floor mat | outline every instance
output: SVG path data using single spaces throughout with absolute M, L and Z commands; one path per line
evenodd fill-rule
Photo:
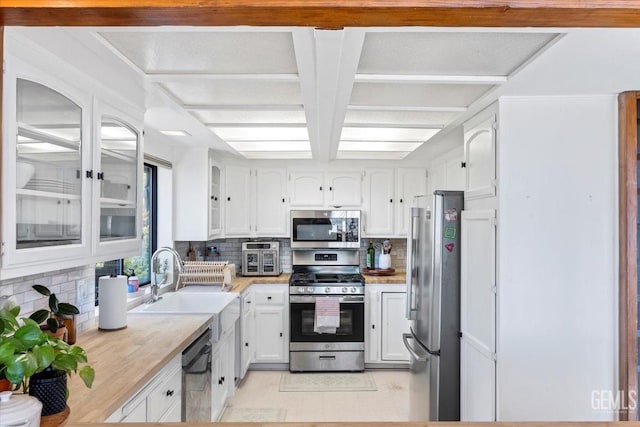
M 337 392 L 360 391 L 376 391 L 377 387 L 374 379 L 372 375 L 367 373 L 283 373 L 281 377 L 279 390 L 282 392 Z
M 285 421 L 287 410 L 280 408 L 253 408 L 231 407 L 226 407 L 220 422 L 280 422 Z

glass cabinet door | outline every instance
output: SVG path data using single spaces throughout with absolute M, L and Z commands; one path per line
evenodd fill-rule
M 119 240 L 134 239 L 137 235 L 137 213 L 139 136 L 136 130 L 118 119 L 110 116 L 102 116 L 99 130 L 100 144 L 100 170 L 97 174 L 97 178 L 100 185 L 100 197 L 99 201 L 100 217 L 100 242 Z
M 16 249 L 21 249 L 81 243 L 82 239 L 82 155 L 83 143 L 81 107 L 57 91 L 38 83 L 24 79 L 17 79 L 16 100 Z
M 211 164 L 210 167 L 210 180 L 209 221 L 209 235 L 213 236 L 220 233 L 221 225 L 221 172 L 219 166 Z

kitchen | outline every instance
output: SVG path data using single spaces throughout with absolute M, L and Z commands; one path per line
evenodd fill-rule
M 530 111 L 527 109 L 534 109 L 537 105 L 534 100 L 520 99 L 510 99 L 506 97 L 500 100 L 501 106 L 503 108 L 500 113 L 500 131 L 501 141 L 510 140 L 508 137 L 510 136 L 509 132 L 513 132 L 511 135 L 512 139 L 516 134 L 518 138 L 528 137 L 523 140 L 535 142 L 535 134 L 527 135 L 522 135 L 521 128 L 517 128 L 514 123 L 519 123 L 519 126 L 526 126 L 529 122 L 525 120 L 525 116 L 529 116 Z M 507 152 L 500 150 L 499 152 L 500 158 L 498 161 L 500 177 L 510 177 L 510 180 L 500 180 L 501 185 L 505 187 L 499 187 L 497 191 L 499 192 L 506 191 L 515 191 L 520 189 L 518 188 L 509 188 L 508 185 L 514 185 L 521 181 L 513 179 L 519 175 L 521 180 L 527 178 L 531 179 L 534 183 L 537 182 L 533 177 L 540 181 L 540 170 L 531 165 L 530 175 L 525 175 L 527 162 L 532 160 L 529 156 L 532 154 L 527 152 Z M 604 342 L 611 342 L 607 351 L 603 350 L 598 356 L 604 358 L 599 360 L 597 364 L 599 367 L 601 362 L 607 366 L 612 366 L 608 375 L 604 375 L 601 379 L 596 381 L 588 386 L 590 389 L 595 387 L 602 388 L 614 388 L 606 381 L 613 381 L 614 376 L 613 372 L 614 358 L 614 345 L 612 341 L 613 334 L 611 331 L 615 330 L 613 317 L 615 317 L 615 313 L 611 311 L 607 312 L 601 312 L 590 321 L 595 325 L 595 324 L 599 325 L 596 330 L 601 332 Z M 613 113 L 607 113 L 607 111 L 613 111 L 615 104 L 615 96 L 611 95 L 608 98 L 604 95 L 602 99 L 593 100 L 594 105 L 592 105 L 593 109 L 588 111 L 594 116 L 587 115 L 586 118 L 591 117 L 593 120 L 585 120 L 585 112 L 581 110 L 580 113 L 575 116 L 572 123 L 584 126 L 588 123 L 600 121 L 599 123 L 603 126 L 605 125 L 601 120 L 602 115 L 609 117 L 607 124 L 606 122 L 607 133 L 595 124 L 592 125 L 601 131 L 597 135 L 602 139 L 611 141 L 614 137 L 611 135 L 615 134 L 615 129 Z M 607 182 L 602 183 L 600 178 L 597 182 L 594 182 L 594 178 L 584 170 L 585 176 L 580 176 L 581 180 L 578 182 L 566 182 L 567 188 L 571 185 L 572 187 L 579 184 L 584 185 L 588 183 L 590 189 L 594 189 L 598 191 L 596 194 L 590 194 L 601 203 L 611 206 L 615 206 L 615 199 L 610 194 L 616 193 L 612 189 L 615 185 L 613 177 L 608 175 Z M 553 105 L 556 110 L 550 110 L 547 115 L 543 116 L 546 120 L 551 120 L 549 126 L 552 126 L 554 114 L 567 114 L 567 109 L 571 110 L 568 106 L 576 106 L 576 108 L 584 106 L 580 99 L 574 99 L 566 100 L 554 98 L 551 103 L 549 99 L 540 99 L 540 107 L 535 109 L 537 114 L 541 114 L 549 109 L 549 105 Z M 603 270 L 609 269 L 613 272 L 608 277 L 609 282 L 615 282 L 613 270 L 614 260 L 610 254 L 614 252 L 615 243 L 612 236 L 615 235 L 613 222 L 609 222 L 607 226 L 610 232 L 608 233 L 599 232 L 597 236 L 602 243 L 606 241 L 609 249 L 606 251 L 607 255 L 602 261 L 598 261 L 595 265 L 602 266 L 602 263 L 606 261 L 611 264 Z M 593 308 L 596 300 L 597 300 L 598 311 L 604 303 L 604 301 L 609 301 L 610 305 L 609 310 L 613 310 L 613 302 L 611 302 L 611 298 L 613 298 L 613 290 L 607 294 L 604 289 L 595 286 L 599 293 L 592 295 L 586 300 L 587 297 L 583 295 L 580 296 L 580 300 L 585 308 Z M 399 167 L 409 166 L 410 167 L 425 167 L 421 162 L 399 162 L 395 164 L 388 162 L 374 162 L 370 163 L 366 162 L 359 162 L 351 161 L 347 163 L 349 167 L 341 166 L 338 164 L 329 166 L 336 170 L 343 169 L 351 169 L 353 165 L 363 164 L 362 169 L 364 169 L 370 165 L 381 166 L 396 165 Z M 526 68 L 521 72 L 526 74 L 528 71 L 531 74 L 536 75 L 539 79 L 545 76 L 553 77 L 555 79 L 561 80 L 560 77 L 563 77 L 563 73 L 554 68 L 546 69 L 538 63 L 531 64 L 532 68 Z M 556 418 L 561 417 L 572 417 L 569 419 L 576 419 L 581 417 L 590 418 L 594 416 L 593 414 L 589 413 L 585 415 L 584 407 L 585 401 L 582 400 L 580 405 L 576 403 L 576 407 L 573 408 L 575 412 L 572 412 L 565 408 L 566 412 L 564 414 L 556 407 L 557 413 L 550 412 L 548 416 Z M 601 163 L 604 159 L 608 159 L 611 168 L 615 168 L 615 163 L 612 152 L 604 150 L 602 146 L 594 153 L 582 153 L 586 156 L 594 156 L 592 160 L 602 167 Z M 438 159 L 438 156 L 430 157 L 437 160 L 442 164 L 434 166 L 440 166 L 450 164 L 459 164 L 462 154 L 462 150 L 454 143 L 452 143 L 454 148 L 453 153 L 447 153 L 449 157 L 445 156 Z M 519 354 L 520 359 L 511 359 L 510 357 L 506 357 L 510 349 L 505 345 L 504 354 L 501 350 L 500 354 L 505 356 L 505 363 L 503 373 L 509 372 L 514 375 L 514 369 L 521 370 L 521 364 L 520 367 L 508 364 L 513 361 L 518 361 L 522 362 L 534 356 L 529 354 Z M 612 31 L 606 34 L 611 37 L 611 41 L 602 50 L 602 52 L 606 52 L 614 57 L 615 47 L 619 45 L 613 41 L 619 42 L 623 40 L 625 35 L 624 32 Z M 589 94 L 589 89 L 579 89 L 576 82 L 573 87 L 572 84 L 574 75 L 567 71 L 564 73 L 565 81 L 558 81 L 554 87 L 560 87 L 563 85 L 569 85 L 569 88 L 580 94 L 579 90 L 584 90 Z M 509 214 L 515 215 L 516 212 L 513 211 L 514 207 L 508 205 L 504 205 L 504 216 L 500 216 L 500 226 L 509 227 L 515 227 L 516 222 L 509 223 Z M 507 280 L 511 275 L 517 271 L 516 267 L 523 268 L 528 271 L 529 267 L 528 267 L 532 261 L 528 260 L 525 262 L 524 258 L 522 259 L 516 259 L 511 261 L 518 261 L 522 263 L 518 265 L 512 264 L 515 271 L 505 270 L 501 273 L 507 275 L 502 278 Z M 607 43 L 607 40 L 603 40 L 599 37 L 598 32 L 594 30 L 593 32 L 584 31 L 584 33 L 579 35 L 594 43 L 598 42 L 603 43 Z M 306 162 L 290 161 L 286 163 L 294 165 L 288 168 L 295 171 L 303 170 L 308 166 L 313 166 L 313 162 Z M 592 141 L 595 139 L 595 135 L 590 134 L 593 130 L 583 129 L 584 134 L 580 133 L 583 143 L 577 146 L 584 147 L 584 141 Z M 553 206 L 557 206 L 559 210 L 556 214 L 560 217 L 564 217 L 567 216 L 572 217 L 572 211 L 563 211 L 563 206 L 567 206 L 559 201 Z M 612 212 L 603 212 L 601 211 L 592 213 L 599 223 L 604 218 L 609 218 L 608 221 L 613 221 L 613 218 L 610 218 Z M 567 49 L 576 47 L 570 43 L 580 44 L 585 42 L 583 38 L 579 43 L 578 41 L 579 36 L 575 35 L 575 39 L 571 40 L 571 37 L 567 36 L 565 41 L 568 43 Z M 557 51 L 550 50 L 548 54 L 553 56 L 550 60 L 557 61 L 563 57 L 563 50 Z M 449 135 L 451 141 L 462 141 L 462 137 L 460 134 L 463 129 L 458 129 Z M 563 245 L 567 245 L 571 243 L 570 235 L 568 236 L 562 232 L 557 235 Z M 545 416 L 545 414 L 537 413 L 534 414 L 523 412 L 519 415 L 526 417 L 529 419 L 538 419 Z M 542 256 L 542 249 L 540 249 L 542 258 L 538 260 L 543 263 L 540 265 L 557 265 L 546 255 Z M 509 336 L 513 337 L 512 333 L 518 333 L 517 331 L 508 328 L 510 324 L 501 324 L 501 333 L 509 333 Z M 554 150 L 553 152 L 549 152 L 548 155 L 554 155 L 558 154 L 561 158 L 569 159 L 571 155 L 575 155 L 568 152 L 558 152 Z M 573 134 L 563 134 L 563 144 L 567 144 L 569 143 L 564 141 L 569 141 L 577 139 Z M 526 400 L 529 399 L 526 403 L 528 405 L 537 400 L 528 398 L 524 399 L 522 394 L 517 394 L 512 398 Z M 539 182 L 539 191 L 548 191 L 548 185 L 545 185 L 546 181 L 542 179 L 543 182 Z M 596 68 L 589 67 L 588 65 L 592 65 L 585 59 L 587 63 L 581 64 L 584 66 L 583 70 L 591 70 L 595 73 Z M 502 415 L 497 419 L 510 419 L 510 417 L 519 417 L 513 413 L 510 416 L 508 413 Z M 251 163 L 252 166 L 258 167 L 260 165 L 267 165 L 270 163 L 266 161 L 260 161 L 255 163 Z M 539 332 L 533 330 L 529 331 L 529 334 L 522 334 L 525 336 L 537 337 Z M 574 268 L 573 272 L 580 272 L 585 269 L 579 265 L 574 266 L 570 265 L 569 266 Z M 594 283 L 592 278 L 586 277 L 582 277 L 581 280 L 585 283 Z M 503 266 L 505 259 L 503 259 L 501 254 L 500 262 L 501 268 L 509 269 L 509 265 Z M 508 314 L 508 307 L 501 307 L 501 316 Z M 511 327 L 532 327 L 525 323 L 518 323 Z M 500 399 L 507 399 L 509 393 L 500 392 Z M 508 376 L 504 381 L 503 387 L 509 387 L 510 383 Z M 553 191 L 557 191 L 559 195 L 564 191 L 564 187 L 560 186 Z M 623 73 L 627 70 L 623 67 L 619 67 L 619 70 L 609 70 L 612 72 L 616 71 Z M 511 157 L 507 157 L 508 154 L 519 160 L 518 162 L 510 162 Z M 525 405 L 523 401 L 518 409 L 518 410 L 525 411 L 528 409 L 521 407 Z M 509 289 L 505 288 L 504 290 L 505 294 L 501 294 L 500 297 L 506 297 Z M 516 300 L 525 297 L 521 295 L 512 295 Z M 521 93 L 526 95 L 531 93 L 521 87 L 522 92 Z M 535 228 L 529 231 L 534 234 L 530 236 L 533 240 L 535 237 Z M 541 222 L 539 225 L 544 229 L 549 222 L 545 221 L 545 226 Z M 554 271 L 554 273 L 562 277 L 562 271 Z M 615 64 L 620 65 L 619 62 L 611 60 L 610 64 Z M 184 191 L 179 191 L 173 196 L 184 194 Z M 145 148 L 148 144 L 148 136 L 145 137 Z M 437 144 L 439 143 L 445 145 L 442 140 L 433 142 Z M 576 351 L 581 347 L 578 345 L 572 348 Z M 533 215 L 528 211 L 522 213 L 526 215 Z M 518 81 L 514 78 L 513 85 L 517 85 Z M 558 42 L 557 48 L 562 47 L 562 43 Z M 174 158 L 170 155 L 161 157 L 168 158 Z M 232 161 L 237 164 L 242 163 L 237 160 Z M 179 179 L 176 177 L 176 184 L 179 185 Z M 437 179 L 438 175 L 435 175 L 431 180 Z M 564 129 L 554 129 L 555 131 L 559 132 Z M 321 169 L 320 165 L 316 165 L 316 169 Z M 518 246 L 519 242 L 511 242 L 517 246 Z M 582 99 L 582 102 L 587 103 L 587 99 Z M 550 139 L 547 143 L 550 144 L 554 140 Z M 505 244 L 510 242 L 501 241 L 501 244 Z M 201 200 L 200 199 L 197 203 L 206 203 Z M 534 159 L 541 161 L 543 161 L 535 156 Z M 528 297 L 536 297 L 535 291 L 534 294 Z M 553 400 L 553 396 L 549 396 L 549 400 Z M 584 79 L 590 81 L 587 75 Z M 515 170 L 510 170 L 509 167 L 516 168 Z M 535 194 L 528 194 L 532 197 L 535 197 Z M 517 313 L 511 313 L 518 318 Z M 617 92 L 620 90 L 616 89 L 611 92 Z M 500 193 L 501 195 L 505 194 L 507 195 L 511 193 Z M 507 198 L 504 202 L 501 197 L 501 203 L 506 202 Z M 518 309 L 522 310 L 522 307 L 518 305 Z M 606 104 L 606 108 L 602 105 L 599 103 Z M 602 255 L 601 248 L 598 254 Z M 540 60 L 545 59 L 543 55 L 540 59 Z M 541 144 L 541 142 L 536 141 L 536 144 Z M 512 256 L 518 255 L 517 253 L 513 253 Z M 251 225 L 251 219 L 247 222 Z M 575 279 L 567 278 L 573 281 L 577 280 Z M 571 259 L 566 262 L 572 263 Z M 527 100 L 532 103 L 528 105 Z M 541 401 L 540 405 L 545 406 Z M 517 77 L 522 77 L 521 73 Z M 607 93 L 611 89 L 606 89 Z M 437 167 L 432 168 L 437 171 Z M 537 399 L 542 399 L 542 397 L 537 397 Z M 591 368 L 585 368 L 588 369 L 593 369 L 593 365 Z M 457 135 L 454 133 L 456 132 L 460 133 Z M 543 147 L 538 146 L 541 150 Z M 534 408 L 535 404 L 530 407 Z M 599 54 L 603 55 L 599 50 Z M 534 69 L 537 65 L 538 69 Z M 552 150 L 550 146 L 548 150 Z M 583 180 L 587 178 L 587 182 Z M 439 186 L 435 186 L 436 190 Z M 537 196 L 541 196 L 539 192 Z M 603 209 L 601 205 L 599 209 Z M 504 247 L 512 247 L 507 245 Z M 601 271 L 600 267 L 597 271 Z M 557 288 L 554 292 L 558 292 Z M 513 316 L 509 319 L 513 320 Z M 509 126 L 514 126 L 510 129 Z M 457 154 L 461 157 L 456 157 Z M 593 301 L 589 298 L 594 298 Z M 528 132 L 532 131 L 530 128 Z M 508 146 L 504 148 L 507 150 Z M 521 158 L 517 156 L 524 156 Z M 510 175 L 509 173 L 513 174 L 514 176 Z M 445 173 L 445 180 L 447 177 Z M 512 346 L 511 351 L 514 350 Z M 521 415 L 526 413 L 528 415 Z M 544 91 L 540 92 L 544 94 Z M 501 156 L 507 156 L 504 158 Z M 510 211 L 507 209 L 513 209 Z M 526 230 L 522 230 L 524 233 Z M 592 313 L 590 316 L 594 316 Z M 582 330 L 580 327 L 578 330 Z M 557 67 L 562 68 L 558 65 Z M 602 71 L 598 69 L 597 71 Z M 552 83 L 546 82 L 548 84 Z M 511 219 L 515 221 L 512 217 Z M 522 348 L 527 348 L 526 346 Z M 538 407 L 539 410 L 541 406 Z M 200 239 L 192 239 L 196 240 Z

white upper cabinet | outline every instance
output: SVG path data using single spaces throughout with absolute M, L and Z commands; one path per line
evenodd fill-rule
M 172 163 L 173 181 L 173 198 L 174 202 L 173 221 L 173 240 L 182 241 L 205 241 L 209 239 L 214 226 L 210 222 L 211 207 L 210 206 L 212 191 L 210 182 L 209 169 L 211 167 L 209 149 L 202 147 L 196 147 L 182 151 L 180 156 Z
M 363 177 L 361 172 L 327 172 L 326 177 L 326 190 L 328 190 L 328 195 L 326 204 L 329 208 L 334 208 L 360 207 L 363 201 L 362 196 L 362 179 Z
M 252 225 L 251 221 L 252 215 L 251 168 L 242 166 L 225 166 L 225 234 L 228 235 L 243 235 L 247 236 L 251 233 Z
M 123 251 L 134 250 L 139 247 L 143 227 L 141 215 L 142 201 L 147 196 L 142 185 L 141 151 L 142 123 L 132 116 L 110 106 L 96 99 L 94 103 L 94 136 L 97 148 L 94 152 L 94 192 L 100 196 L 94 198 L 94 215 L 97 233 L 94 239 L 94 252 L 100 254 L 112 254 L 119 257 Z
M 363 233 L 367 236 L 379 236 L 386 237 L 394 234 L 394 213 L 396 200 L 394 200 L 394 170 L 390 168 L 381 168 L 379 169 L 367 169 L 365 175 L 365 199 L 363 229 Z
M 414 197 L 418 196 L 427 195 L 427 172 L 425 168 L 397 168 L 396 191 L 396 231 L 396 235 L 401 236 L 406 236 L 407 232 L 410 211 L 410 207 L 415 205 Z
M 496 114 L 492 111 L 486 113 L 482 113 L 464 124 L 464 154 L 465 158 L 464 162 L 465 170 L 465 200 L 495 196 L 496 192 Z
M 320 208 L 324 206 L 324 172 L 291 172 L 289 175 L 289 192 L 290 196 L 289 205 L 292 207 L 315 207 Z
M 222 196 L 221 192 L 222 188 L 222 173 L 221 168 L 215 161 L 211 160 L 209 162 L 209 216 L 208 221 L 209 225 L 208 238 L 219 235 L 220 235 L 222 230 Z
M 79 88 L 25 63 L 8 54 L 4 76 L 2 170 L 2 262 L 1 279 L 71 267 L 105 259 L 109 254 L 132 255 L 141 250 L 140 190 L 142 161 L 141 112 L 133 113 L 109 107 L 103 102 L 93 103 L 92 87 Z
M 283 169 L 256 169 L 255 173 L 256 185 L 256 200 L 255 234 L 259 236 L 283 236 L 287 234 L 288 214 L 288 206 L 286 202 L 286 171 Z

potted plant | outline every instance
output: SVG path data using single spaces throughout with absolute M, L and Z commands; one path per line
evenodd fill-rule
M 87 357 L 84 349 L 78 346 L 73 346 L 43 331 L 37 322 L 29 318 L 16 319 L 20 310 L 19 306 L 10 306 L 6 305 L 0 309 L 0 374 L 12 384 L 14 390 L 21 390 L 39 399 L 43 404 L 42 415 L 51 415 L 62 411 L 66 406 L 66 399 L 68 392 L 66 381 L 67 377 L 73 373 L 77 373 L 89 389 L 92 385 L 95 373 L 92 367 L 87 364 Z
M 73 322 L 74 318 L 73 316 L 79 314 L 78 308 L 72 304 L 61 302 L 57 298 L 56 294 L 51 292 L 48 288 L 42 285 L 36 284 L 32 286 L 35 291 L 43 295 L 48 297 L 48 302 L 49 310 L 45 309 L 37 310 L 28 317 L 39 324 L 47 323 L 41 326 L 44 330 L 50 331 L 53 336 L 67 341 L 71 344 L 75 344 L 75 330 L 72 339 L 65 338 L 67 331 L 66 323 L 72 328 L 74 328 Z

